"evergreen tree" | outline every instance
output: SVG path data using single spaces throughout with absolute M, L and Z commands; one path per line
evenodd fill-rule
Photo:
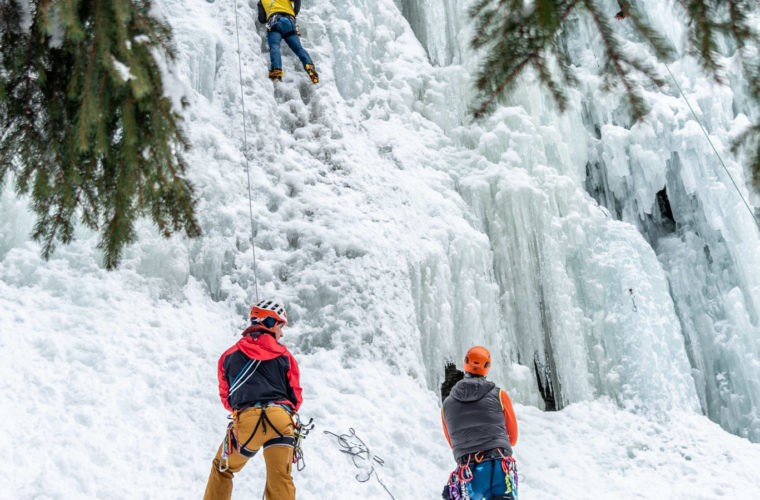
M 589 16 L 600 37 L 603 57 L 602 66 L 606 86 L 621 85 L 625 90 L 633 118 L 641 119 L 648 111 L 642 92 L 644 84 L 664 85 L 665 81 L 655 67 L 656 59 L 648 54 L 635 54 L 625 49 L 625 42 L 614 31 L 612 23 L 616 22 L 610 0 L 476 0 L 469 13 L 476 23 L 476 35 L 472 43 L 474 48 L 483 51 L 485 56 L 476 83 L 481 95 L 481 105 L 475 116 L 483 114 L 499 95 L 510 88 L 525 69 L 532 68 L 562 109 L 567 105 L 566 89 L 577 83 L 570 62 L 561 45 L 562 33 L 571 15 L 584 13 Z M 724 38 L 735 46 L 741 63 L 749 95 L 760 106 L 760 36 L 752 23 L 751 13 L 760 14 L 757 0 L 671 0 L 683 14 L 687 27 L 689 52 L 696 57 L 704 71 L 720 84 L 723 80 L 719 43 Z M 675 51 L 651 25 L 635 0 L 618 0 L 620 9 L 642 39 L 652 50 L 654 56 L 665 62 L 673 61 Z M 760 189 L 760 123 L 756 123 L 735 141 L 734 150 L 745 144 L 754 144 L 755 153 L 751 165 L 756 186 Z
M 162 77 L 174 55 L 169 27 L 152 15 L 150 0 L 0 0 L 0 185 L 12 172 L 17 194 L 29 194 L 37 218 L 32 237 L 42 243 L 42 255 L 48 259 L 57 242 L 70 243 L 77 220 L 99 232 L 106 268 L 116 267 L 125 246 L 135 240 L 135 219 L 149 215 L 165 237 L 182 230 L 191 238 L 201 233 L 193 211 L 193 189 L 185 177 L 186 166 L 181 154 L 189 147 L 181 129 L 181 118 L 164 91 Z

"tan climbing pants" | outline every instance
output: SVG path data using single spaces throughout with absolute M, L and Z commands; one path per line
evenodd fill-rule
M 264 445 L 263 455 L 266 465 L 266 479 L 265 496 L 266 500 L 295 500 L 295 488 L 291 474 L 293 447 L 289 445 L 277 444 L 264 446 L 269 441 L 280 436 L 276 431 L 285 436 L 294 436 L 294 426 L 290 415 L 284 408 L 277 406 L 269 406 L 265 411 L 271 425 L 263 419 L 245 448 L 251 451 L 257 451 Z M 233 476 L 244 467 L 248 459 L 234 451 L 230 453 L 228 469 L 223 472 L 218 471 L 222 452 L 222 444 L 214 459 L 203 500 L 230 500 L 233 486 Z M 243 411 L 238 417 L 238 432 L 236 437 L 242 446 L 253 432 L 261 416 L 262 408 L 254 407 Z M 278 430 L 272 429 L 273 425 Z

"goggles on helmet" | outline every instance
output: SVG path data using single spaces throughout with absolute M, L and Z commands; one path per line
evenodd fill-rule
M 269 316 L 264 318 L 251 318 L 251 324 L 253 325 L 260 324 L 269 329 L 270 329 L 277 325 L 280 321 L 273 316 Z

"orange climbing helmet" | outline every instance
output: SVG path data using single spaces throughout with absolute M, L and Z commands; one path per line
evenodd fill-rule
M 489 352 L 485 347 L 479 346 L 472 346 L 467 352 L 464 359 L 464 371 L 470 373 L 477 375 L 486 376 L 490 370 L 491 362 L 491 357 Z
M 283 305 L 273 300 L 259 300 L 252 308 L 250 312 L 250 319 L 252 324 L 263 323 L 264 319 L 269 318 L 273 318 L 277 321 L 287 324 L 287 315 Z

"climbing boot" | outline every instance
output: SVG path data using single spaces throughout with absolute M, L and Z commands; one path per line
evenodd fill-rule
M 273 82 L 277 82 L 282 81 L 283 71 L 280 69 L 271 69 L 269 73 L 269 79 L 273 81 Z
M 318 83 L 319 81 L 318 73 L 316 72 L 315 67 L 313 64 L 305 64 L 305 69 L 307 73 L 311 79 L 314 84 Z

